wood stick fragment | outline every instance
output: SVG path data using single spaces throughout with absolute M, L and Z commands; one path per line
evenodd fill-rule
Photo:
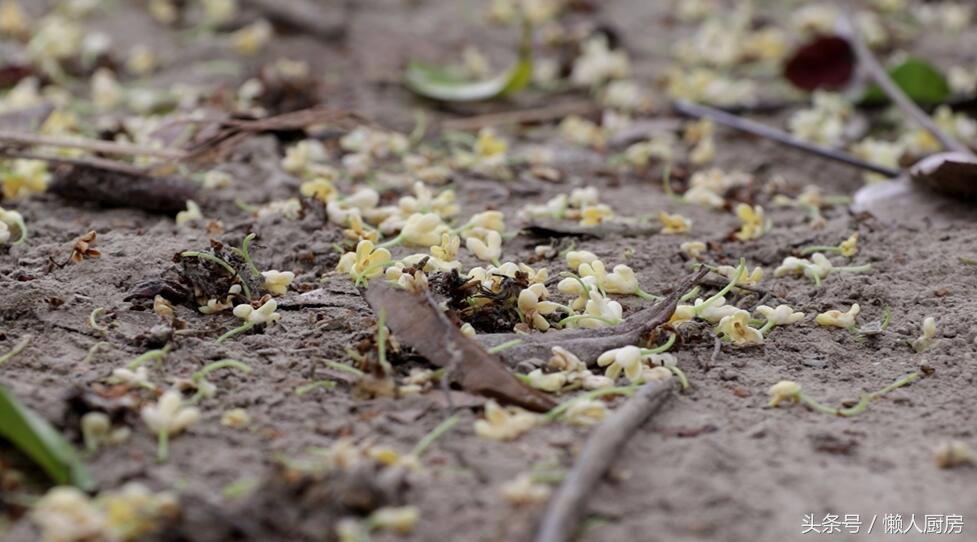
M 534 538 L 534 542 L 565 542 L 571 539 L 582 516 L 587 499 L 592 493 L 613 462 L 618 458 L 624 446 L 638 428 L 665 403 L 675 389 L 675 378 L 662 382 L 651 382 L 644 385 L 639 391 L 592 432 L 577 460 L 558 490 L 551 499 Z
M 580 100 L 571 102 L 546 106 L 538 108 L 485 114 L 457 119 L 451 119 L 444 121 L 441 125 L 444 130 L 473 131 L 486 127 L 515 124 L 543 122 L 560 119 L 570 115 L 584 115 L 598 111 L 598 107 L 591 100 Z
M 522 343 L 502 351 L 497 354 L 511 365 L 530 358 L 548 359 L 554 346 L 560 346 L 572 352 L 585 362 L 594 361 L 602 353 L 610 349 L 638 343 L 645 336 L 658 327 L 668 322 L 674 311 L 680 297 L 696 285 L 709 271 L 703 268 L 685 277 L 672 293 L 654 305 L 633 314 L 616 326 L 599 329 L 568 329 L 528 335 L 512 333 L 477 334 L 474 339 L 489 348 L 520 338 Z
M 326 2 L 307 0 L 243 0 L 243 4 L 255 9 L 273 22 L 287 26 L 309 35 L 319 40 L 330 41 L 343 37 L 346 31 L 346 14 L 348 7 L 346 0 Z
M 145 169 L 126 163 L 98 157 L 73 157 L 49 155 L 0 147 L 0 157 L 7 158 L 37 160 L 60 164 L 85 167 L 132 175 L 146 175 Z
M 929 132 L 942 144 L 945 149 L 966 154 L 970 156 L 975 156 L 972 150 L 941 129 L 936 124 L 915 102 L 906 95 L 892 79 L 865 42 L 859 31 L 853 23 L 851 13 L 847 13 L 842 20 L 844 34 L 848 35 L 853 46 L 859 64 L 867 70 L 870 76 L 882 90 L 901 110 L 921 127 Z
M 887 177 L 896 177 L 900 175 L 901 171 L 865 161 L 845 152 L 807 142 L 781 130 L 741 117 L 727 113 L 718 109 L 682 100 L 673 101 L 673 107 L 678 113 L 695 118 L 707 118 L 717 123 L 789 146 L 825 158 L 850 165 L 865 170 L 881 174 Z
M 46 146 L 81 149 L 101 153 L 119 155 L 128 155 L 151 156 L 170 159 L 181 159 L 187 155 L 184 151 L 177 149 L 154 148 L 108 141 L 78 138 L 74 138 L 14 132 L 0 129 L 0 142 L 9 146 Z

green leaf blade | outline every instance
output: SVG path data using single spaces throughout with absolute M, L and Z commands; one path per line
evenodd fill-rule
M 86 491 L 94 488 L 95 483 L 74 448 L 43 418 L 23 405 L 5 388 L 0 385 L 0 436 L 9 441 L 45 471 L 56 483 L 64 485 L 74 485 Z

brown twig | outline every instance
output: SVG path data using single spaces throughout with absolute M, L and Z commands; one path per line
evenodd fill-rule
M 952 136 L 939 128 L 931 118 L 904 93 L 892 79 L 867 45 L 852 21 L 852 14 L 847 12 L 842 21 L 842 32 L 850 37 L 859 64 L 867 70 L 870 76 L 882 90 L 901 110 L 921 127 L 929 132 L 942 144 L 945 149 L 974 156 L 970 148 L 958 141 Z
M 146 175 L 146 170 L 142 168 L 125 163 L 103 158 L 95 157 L 77 157 L 55 156 L 0 147 L 0 157 L 25 159 L 46 161 L 53 163 L 87 167 L 111 171 L 133 175 Z
M 572 352 L 585 362 L 594 361 L 602 353 L 610 349 L 632 344 L 638 344 L 641 339 L 659 326 L 667 323 L 674 311 L 680 297 L 695 286 L 708 273 L 708 269 L 703 268 L 687 276 L 666 298 L 651 306 L 633 314 L 616 326 L 599 329 L 569 329 L 529 335 L 512 333 L 478 334 L 474 339 L 488 348 L 519 339 L 523 342 L 497 353 L 509 364 L 514 364 L 531 358 L 546 359 L 550 356 L 552 347 L 559 346 Z
M 0 142 L 9 146 L 45 146 L 80 149 L 107 154 L 122 155 L 151 156 L 170 159 L 181 159 L 187 154 L 183 151 L 176 149 L 162 149 L 98 140 L 41 135 L 0 130 Z
M 900 175 L 900 171 L 866 161 L 845 152 L 807 142 L 781 130 L 741 117 L 727 113 L 718 109 L 682 100 L 677 100 L 673 103 L 673 107 L 678 113 L 688 116 L 698 118 L 706 118 L 723 125 L 780 143 L 825 158 L 890 177 L 896 177 Z
M 674 378 L 664 382 L 653 382 L 646 384 L 618 410 L 593 431 L 569 473 L 556 493 L 551 499 L 534 538 L 534 542 L 565 542 L 570 540 L 575 530 L 588 496 L 592 494 L 595 487 L 621 452 L 622 448 L 640 426 L 665 403 L 675 388 Z
M 319 40 L 330 41 L 342 38 L 346 31 L 346 23 L 347 3 L 338 1 L 328 2 L 305 0 L 243 0 L 243 4 L 253 8 L 272 21 L 290 27 L 307 34 Z
M 446 120 L 441 125 L 443 129 L 464 131 L 475 130 L 487 127 L 511 124 L 537 123 L 560 119 L 573 114 L 582 115 L 588 114 L 598 110 L 597 106 L 590 100 L 581 100 L 572 102 L 522 110 L 491 113 L 463 118 Z

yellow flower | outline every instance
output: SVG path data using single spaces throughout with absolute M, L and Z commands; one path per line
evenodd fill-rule
M 362 278 L 369 279 L 380 275 L 384 270 L 384 265 L 391 260 L 390 251 L 384 248 L 377 248 L 372 241 L 362 240 L 357 245 L 356 251 L 347 253 L 342 256 L 337 266 L 337 271 L 344 272 L 357 279 Z
M 368 522 L 377 528 L 392 531 L 400 535 L 405 535 L 410 534 L 418 520 L 420 515 L 418 508 L 413 506 L 404 506 L 402 507 L 383 507 L 370 514 Z
M 937 466 L 943 469 L 952 468 L 964 465 L 970 465 L 977 464 L 977 454 L 964 442 L 956 440 L 945 442 L 940 444 L 935 453 L 935 461 Z
M 508 143 L 503 139 L 498 137 L 492 128 L 482 128 L 479 132 L 474 148 L 475 154 L 480 158 L 485 158 L 504 157 L 508 149 Z
M 565 419 L 571 424 L 584 426 L 593 425 L 601 422 L 608 412 L 605 402 L 588 399 L 579 399 L 572 402 L 565 414 Z
M 126 70 L 130 73 L 139 76 L 145 76 L 150 74 L 156 67 L 156 58 L 151 49 L 143 45 L 137 45 L 130 50 L 126 63 Z
M 685 255 L 691 259 L 697 260 L 701 258 L 703 253 L 707 248 L 706 243 L 699 241 L 689 241 L 681 244 L 679 248 Z
M 27 227 L 21 214 L 16 211 L 9 211 L 0 207 L 0 244 L 4 244 L 10 240 L 16 231 L 19 239 L 13 243 L 18 244 L 24 241 L 27 235 Z
M 220 422 L 224 426 L 236 429 L 240 429 L 249 425 L 252 419 L 245 409 L 241 408 L 234 408 L 228 410 L 223 413 Z
M 544 502 L 549 498 L 551 491 L 547 485 L 534 482 L 532 476 L 526 472 L 518 476 L 514 479 L 504 483 L 500 488 L 500 492 L 503 498 L 512 505 L 527 505 L 536 504 Z
M 795 403 L 799 401 L 800 395 L 802 388 L 798 383 L 786 380 L 782 380 L 769 388 L 770 401 L 769 406 L 774 407 L 784 402 L 791 403 Z
M 595 226 L 600 224 L 606 220 L 614 217 L 614 213 L 610 206 L 602 204 L 584 206 L 580 212 L 580 226 Z
M 474 227 L 478 227 L 499 232 L 500 233 L 505 232 L 504 214 L 500 211 L 490 211 L 492 210 L 479 213 L 471 217 L 467 224 L 469 226 Z
M 12 162 L 12 167 L 0 174 L 4 199 L 13 199 L 26 196 L 32 193 L 41 193 L 45 191 L 50 177 L 46 163 L 42 161 L 17 159 Z
M 762 281 L 764 274 L 762 267 L 758 266 L 748 273 L 745 267 L 738 278 L 737 283 L 738 286 L 750 286 L 755 285 Z M 733 279 L 737 268 L 733 266 L 725 265 L 716 267 L 716 272 L 731 280 Z
M 760 331 L 749 326 L 750 314 L 744 310 L 737 310 L 736 312 L 722 318 L 718 325 L 719 332 L 733 343 L 738 346 L 758 345 L 763 343 L 763 335 Z
M 849 238 L 844 241 L 840 243 L 838 247 L 841 254 L 847 257 L 852 257 L 856 255 L 858 249 L 857 246 L 858 236 L 858 232 L 852 234 Z
M 591 252 L 587 251 L 568 251 L 566 255 L 566 259 L 568 266 L 573 270 L 577 272 L 581 264 L 588 263 L 598 260 L 598 256 Z
M 348 217 L 348 228 L 343 230 L 344 235 L 349 239 L 358 240 L 367 240 L 375 242 L 379 239 L 379 232 L 375 229 L 367 227 L 363 221 L 359 214 L 353 213 Z
M 763 305 L 758 306 L 755 310 L 770 323 L 771 327 L 775 325 L 788 325 L 798 322 L 804 318 L 804 313 L 800 312 L 796 312 L 788 305 L 782 304 L 774 308 L 769 306 Z
M 600 355 L 597 360 L 598 365 L 602 367 L 607 367 L 605 374 L 608 378 L 616 380 L 623 371 L 625 376 L 629 381 L 634 382 L 638 380 L 641 375 L 643 366 L 641 352 L 639 348 L 632 345 L 610 350 Z
M 500 406 L 493 400 L 489 400 L 485 406 L 485 419 L 477 420 L 474 424 L 474 430 L 479 436 L 495 440 L 507 441 L 517 438 L 537 424 L 539 420 L 538 416 L 521 408 L 515 407 L 504 408 Z
M 59 486 L 51 489 L 37 502 L 31 511 L 31 520 L 40 527 L 42 541 L 102 540 L 108 533 L 108 520 L 103 511 L 99 509 L 85 493 L 73 487 Z
M 561 372 L 549 373 L 543 373 L 541 369 L 536 369 L 527 374 L 527 381 L 531 387 L 547 392 L 554 393 L 560 390 L 566 384 L 567 378 L 566 374 Z
M 691 305 L 678 305 L 672 315 L 668 323 L 670 326 L 675 327 L 683 323 L 691 321 L 697 316 L 694 307 Z
M 402 229 L 400 235 L 406 245 L 429 247 L 438 244 L 441 238 L 441 234 L 449 229 L 442 221 L 441 217 L 435 213 L 415 213 L 408 217 Z M 501 246 L 501 237 L 499 240 L 499 249 Z
M 575 354 L 559 346 L 555 346 L 550 349 L 552 354 L 547 364 L 548 368 L 559 371 L 576 372 L 582 371 L 586 369 L 586 364 L 581 361 Z
M 752 207 L 744 203 L 739 203 L 736 208 L 736 213 L 741 222 L 741 227 L 739 231 L 734 234 L 735 238 L 742 241 L 757 239 L 765 233 L 766 226 L 763 208 L 757 205 Z
M 18 38 L 23 38 L 29 36 L 30 31 L 29 26 L 29 19 L 27 15 L 20 5 L 14 0 L 4 0 L 0 5 L 0 33 Z
M 816 316 L 816 323 L 822 326 L 831 327 L 837 327 L 847 329 L 855 325 L 856 318 L 860 311 L 860 307 L 857 303 L 852 305 L 846 313 L 839 310 L 829 310 Z
M 302 196 L 315 199 L 323 203 L 327 203 L 333 200 L 337 195 L 337 191 L 331 182 L 324 178 L 317 178 L 303 183 L 300 187 L 300 192 Z
M 232 46 L 237 53 L 244 55 L 253 55 L 261 51 L 271 39 L 273 35 L 273 27 L 268 21 L 261 19 L 234 32 L 231 36 L 231 42 Z
M 256 309 L 251 304 L 241 304 L 236 306 L 232 311 L 235 316 L 251 324 L 270 324 L 280 320 L 281 314 L 277 312 L 277 302 L 273 299 L 269 299 Z
M 264 279 L 264 288 L 273 295 L 282 295 L 286 293 L 288 287 L 294 279 L 295 275 L 291 272 L 280 272 L 276 270 L 269 270 L 261 273 Z
M 719 322 L 726 317 L 734 314 L 741 310 L 733 305 L 727 305 L 726 300 L 724 296 L 720 296 L 716 300 L 712 301 L 707 305 L 705 301 L 700 298 L 696 300 L 693 307 L 695 315 L 704 320 L 710 323 L 715 323 Z
M 443 232 L 441 238 L 441 244 L 430 247 L 430 252 L 434 257 L 446 262 L 451 262 L 457 259 L 461 241 L 460 237 L 451 233 Z
M 922 327 L 922 335 L 910 343 L 914 350 L 918 353 L 927 349 L 932 343 L 937 334 L 937 327 L 936 320 L 932 317 L 927 317 L 923 320 Z
M 470 235 L 466 239 L 466 248 L 476 256 L 480 260 L 492 262 L 496 261 L 501 257 L 502 251 L 502 238 L 498 231 L 479 228 L 475 228 L 470 231 Z
M 663 226 L 661 233 L 666 234 L 678 234 L 687 232 L 691 229 L 692 221 L 678 214 L 670 214 L 662 210 L 659 214 L 659 219 Z
M 546 320 L 545 315 L 553 314 L 560 307 L 555 303 L 544 300 L 548 294 L 546 287 L 542 284 L 536 283 L 522 290 L 518 297 L 518 306 L 520 310 L 533 327 L 544 332 L 550 328 L 550 323 Z
M 175 222 L 178 226 L 184 224 L 199 220 L 203 220 L 203 216 L 200 208 L 198 204 L 192 200 L 187 200 L 187 206 L 186 210 L 178 212 L 175 218 Z
M 593 122 L 575 115 L 567 116 L 560 124 L 559 128 L 561 136 L 572 143 L 577 145 L 599 149 L 604 147 L 606 140 L 604 133 L 600 126 Z

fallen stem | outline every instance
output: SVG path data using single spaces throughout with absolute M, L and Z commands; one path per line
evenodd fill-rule
M 15 356 L 21 353 L 29 344 L 33 338 L 33 336 L 29 334 L 23 336 L 19 342 L 8 352 L 0 357 L 0 365 L 3 365 Z
M 228 339 L 252 329 L 255 325 L 254 323 L 249 321 L 250 322 L 246 322 L 240 326 L 229 331 L 220 336 L 216 341 L 219 344 L 223 342 Z
M 131 370 L 133 370 L 149 362 L 164 359 L 170 349 L 170 345 L 166 345 L 164 348 L 151 350 L 144 353 L 132 360 L 126 367 Z
M 538 123 L 561 119 L 572 114 L 583 115 L 598 111 L 598 107 L 591 100 L 581 101 L 553 105 L 532 109 L 485 114 L 459 119 L 452 119 L 442 122 L 441 126 L 442 130 L 454 130 L 458 131 L 477 130 L 487 127 L 510 124 Z
M 336 382 L 332 380 L 323 379 L 300 386 L 295 389 L 295 395 L 301 396 L 317 388 L 332 389 L 336 387 Z
M 558 490 L 551 499 L 534 538 L 534 542 L 565 542 L 570 540 L 575 531 L 585 503 L 631 436 L 671 395 L 674 385 L 670 380 L 645 384 L 634 396 L 596 428 L 591 434 L 579 456 Z
M 515 339 L 508 341 L 487 349 L 488 354 L 495 354 L 502 351 L 522 344 L 523 340 L 521 339 Z
M 88 322 L 91 328 L 97 331 L 104 333 L 108 332 L 108 328 L 97 323 L 97 318 L 106 311 L 103 307 L 98 307 L 93 309 L 89 316 Z
M 706 106 L 682 100 L 676 100 L 673 104 L 674 109 L 681 114 L 697 118 L 708 118 L 717 123 L 789 146 L 815 155 L 883 175 L 890 178 L 899 176 L 900 171 L 877 164 L 865 161 L 853 155 L 827 147 L 814 144 L 800 139 L 784 131 L 713 108 Z
M 330 360 L 324 360 L 323 362 L 326 366 L 336 370 L 343 371 L 361 378 L 365 376 L 364 372 L 356 368 L 349 365 Z
M 803 404 L 816 411 L 826 414 L 845 417 L 851 417 L 860 414 L 865 411 L 871 401 L 890 392 L 907 385 L 920 378 L 920 372 L 914 372 L 898 380 L 876 392 L 862 395 L 859 401 L 855 406 L 848 408 L 833 408 L 822 404 L 802 392 L 798 396 L 798 400 Z
M 435 441 L 453 428 L 459 422 L 460 418 L 457 414 L 444 420 L 430 432 L 423 437 L 411 451 L 409 455 L 419 459 L 423 454 Z
M 251 373 L 252 371 L 251 367 L 244 363 L 233 359 L 223 359 L 206 365 L 192 375 L 192 381 L 198 381 L 203 379 L 212 372 L 225 368 L 233 368 L 245 373 Z
M 561 403 L 547 412 L 543 418 L 548 422 L 556 420 L 576 402 L 587 400 L 593 400 L 602 397 L 612 395 L 631 395 L 639 387 L 636 385 L 601 388 L 575 397 Z
M 121 155 L 151 156 L 169 159 L 183 159 L 187 154 L 182 150 L 159 148 L 154 148 L 108 141 L 22 133 L 0 130 L 0 142 L 8 144 L 20 145 L 56 147 L 81 149 L 99 153 Z
M 921 109 L 914 103 L 892 79 L 867 45 L 856 26 L 852 22 L 851 13 L 847 13 L 841 22 L 843 26 L 843 33 L 849 36 L 859 64 L 867 70 L 870 76 L 892 102 L 916 123 L 935 137 L 946 149 L 965 154 L 971 157 L 975 156 L 971 149 L 958 141 L 951 135 L 940 129 L 938 125 Z
M 665 343 L 657 347 L 649 349 L 641 349 L 641 354 L 644 355 L 660 354 L 661 353 L 666 352 L 676 343 L 677 333 L 672 332 L 669 336 Z

